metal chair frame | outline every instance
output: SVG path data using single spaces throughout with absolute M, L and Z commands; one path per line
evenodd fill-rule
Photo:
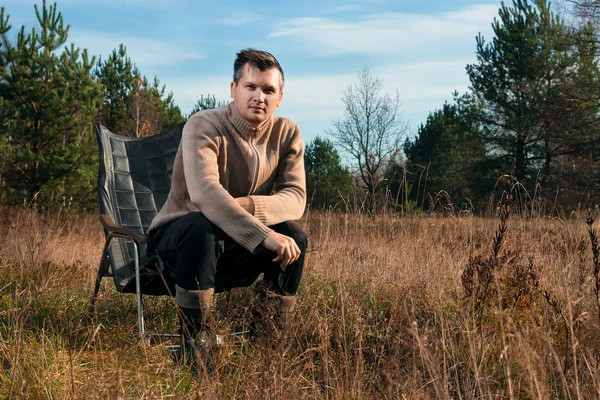
M 96 278 L 94 290 L 89 309 L 90 313 L 94 313 L 95 309 L 95 304 L 103 277 L 113 277 L 111 269 L 109 249 L 111 243 L 114 238 L 130 239 L 133 243 L 136 250 L 134 254 L 135 262 L 135 279 L 137 307 L 138 329 L 139 336 L 143 339 L 145 336 L 145 325 L 143 311 L 143 301 L 141 287 L 139 245 L 140 242 L 146 242 L 146 238 L 136 238 L 137 235 L 133 232 L 129 233 L 111 231 L 111 228 L 125 229 L 120 228 L 113 224 L 112 226 L 105 224 L 104 218 L 111 219 L 106 215 L 102 214 L 100 219 L 106 229 L 109 233 L 106 239 L 100 262 L 98 273 Z

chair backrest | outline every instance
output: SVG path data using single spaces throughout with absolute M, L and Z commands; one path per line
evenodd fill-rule
M 118 226 L 127 228 L 141 235 L 145 235 L 152 220 L 167 199 L 171 183 L 173 165 L 181 138 L 184 122 L 162 133 L 138 139 L 115 134 L 99 124 L 95 125 L 100 155 L 98 182 L 100 212 L 110 216 Z M 129 239 L 114 239 L 109 250 L 115 284 L 118 291 L 122 291 L 135 276 L 134 257 L 135 247 Z M 146 244 L 141 244 L 140 249 L 140 266 L 146 262 Z

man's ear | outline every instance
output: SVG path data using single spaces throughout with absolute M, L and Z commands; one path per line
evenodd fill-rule
M 230 94 L 231 98 L 234 98 L 235 96 L 235 91 L 236 85 L 235 81 L 232 81 L 230 85 Z
M 278 105 L 278 107 L 281 102 L 284 92 L 282 91 L 280 91 Z

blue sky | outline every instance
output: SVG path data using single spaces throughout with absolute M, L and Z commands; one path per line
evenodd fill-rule
M 475 37 L 480 32 L 488 39 L 492 37 L 491 24 L 501 4 L 499 0 L 405 1 L 371 0 L 343 1 L 325 0 L 257 2 L 230 0 L 216 2 L 173 0 L 58 0 L 58 7 L 70 28 L 69 41 L 93 54 L 105 57 L 122 42 L 126 45 L 128 53 L 143 74 L 151 78 L 155 76 L 172 92 L 183 113 L 188 113 L 201 94 L 214 94 L 220 100 L 228 100 L 234 54 L 242 48 L 253 47 L 272 52 L 279 60 L 286 75 L 283 103 L 276 113 L 293 119 L 301 128 L 307 143 L 319 134 L 323 138 L 335 119 L 343 117 L 342 91 L 356 79 L 357 71 L 366 66 L 384 82 L 384 92 L 393 95 L 398 90 L 403 105 L 401 111 L 413 134 L 429 113 L 451 99 L 453 90 L 464 92 L 470 86 L 464 66 L 475 61 Z M 36 24 L 33 5 L 42 1 L 24 0 L 3 0 L 15 32 L 24 24 L 28 29 Z

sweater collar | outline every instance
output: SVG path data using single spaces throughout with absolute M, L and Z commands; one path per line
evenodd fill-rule
M 244 138 L 248 138 L 254 135 L 255 137 L 260 136 L 266 131 L 268 130 L 271 125 L 272 121 L 272 115 L 266 120 L 261 123 L 257 128 L 251 127 L 248 123 L 238 111 L 232 101 L 229 106 L 229 118 L 232 123 L 238 131 Z

